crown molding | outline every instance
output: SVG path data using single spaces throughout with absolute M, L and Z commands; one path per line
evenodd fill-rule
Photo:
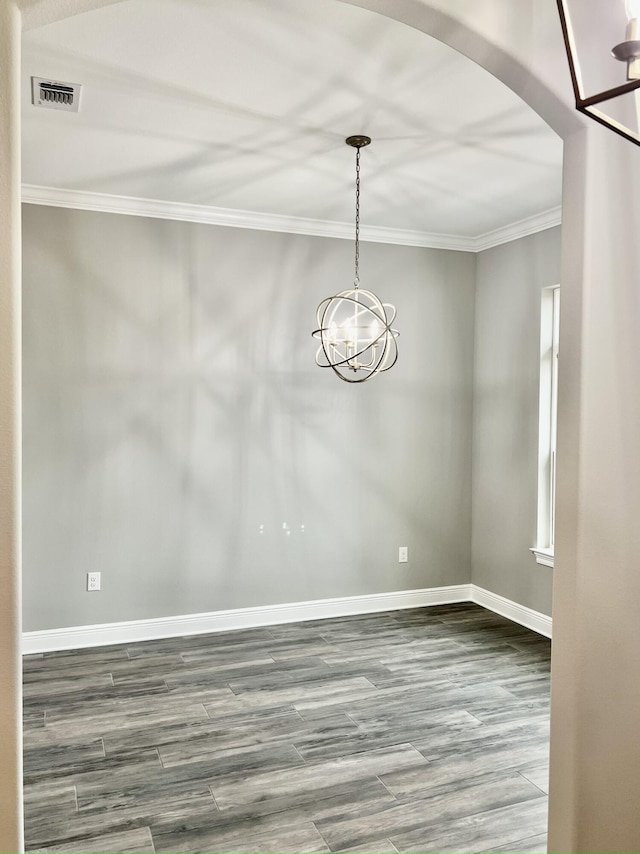
M 562 213 L 561 205 L 548 210 L 478 236 L 474 240 L 475 247 L 473 251 L 478 252 L 557 226 L 561 225 Z
M 22 188 L 22 203 L 194 222 L 231 227 L 353 240 L 353 224 L 347 223 L 231 209 L 186 203 L 149 199 L 24 184 Z M 361 225 L 360 240 L 370 242 L 469 252 L 476 252 L 558 225 L 560 221 L 561 208 L 559 207 L 476 237 L 433 233 L 365 225 Z
M 104 212 L 195 222 L 230 227 L 289 233 L 353 240 L 353 224 L 340 222 L 222 208 L 218 207 L 90 192 L 29 185 L 22 185 L 22 201 L 26 203 Z M 361 225 L 360 237 L 362 241 L 462 251 L 473 251 L 474 238 L 442 234 L 432 234 L 416 231 Z

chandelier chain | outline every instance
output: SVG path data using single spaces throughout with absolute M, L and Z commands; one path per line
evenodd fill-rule
M 356 192 L 355 225 L 355 265 L 354 288 L 358 290 L 359 284 L 359 242 L 360 220 L 360 147 L 356 148 Z

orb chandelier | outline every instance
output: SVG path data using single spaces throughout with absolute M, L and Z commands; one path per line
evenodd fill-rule
M 391 327 L 397 313 L 395 307 L 388 303 L 382 303 L 378 297 L 370 291 L 360 288 L 359 268 L 360 210 L 360 150 L 371 143 L 369 136 L 355 135 L 345 140 L 348 145 L 356 149 L 355 259 L 354 287 L 324 299 L 317 308 L 317 329 L 311 334 L 320 341 L 316 356 L 316 365 L 331 368 L 340 379 L 352 383 L 364 382 L 377 374 L 390 369 L 396 363 L 398 354 L 396 339 L 399 333 Z
M 561 23 L 570 70 L 577 110 L 629 140 L 640 145 L 640 79 L 640 0 L 561 0 L 557 0 Z

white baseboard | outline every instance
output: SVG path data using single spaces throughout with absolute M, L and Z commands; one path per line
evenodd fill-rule
M 23 654 L 27 654 L 157 639 L 303 621 L 469 601 L 470 597 L 470 585 L 465 584 L 431 588 L 258 607 L 237 609 L 189 615 L 28 632 L 23 633 L 22 644 Z
M 217 632 L 294 622 L 454 603 L 473 602 L 546 636 L 551 637 L 551 618 L 471 584 L 463 584 L 422 589 L 229 610 L 198 614 L 27 632 L 22 635 L 22 654 L 30 654 Z
M 499 595 L 486 590 L 474 584 L 471 584 L 471 601 L 536 632 L 551 639 L 552 633 L 552 618 L 548 616 Z

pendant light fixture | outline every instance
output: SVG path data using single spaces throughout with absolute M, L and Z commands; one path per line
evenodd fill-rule
M 321 341 L 316 354 L 316 364 L 321 367 L 330 367 L 341 380 L 352 383 L 364 382 L 373 376 L 389 369 L 396 363 L 398 354 L 396 339 L 399 333 L 391 327 L 397 313 L 395 307 L 388 303 L 382 303 L 378 297 L 370 291 L 360 288 L 359 269 L 360 211 L 360 150 L 372 142 L 368 136 L 356 135 L 346 138 L 346 144 L 356 149 L 355 263 L 354 284 L 352 289 L 343 291 L 322 301 L 317 310 L 317 328 L 312 334 Z
M 640 0 L 565 0 L 557 0 L 576 103 L 576 109 L 634 143 L 640 145 L 640 9 Z

